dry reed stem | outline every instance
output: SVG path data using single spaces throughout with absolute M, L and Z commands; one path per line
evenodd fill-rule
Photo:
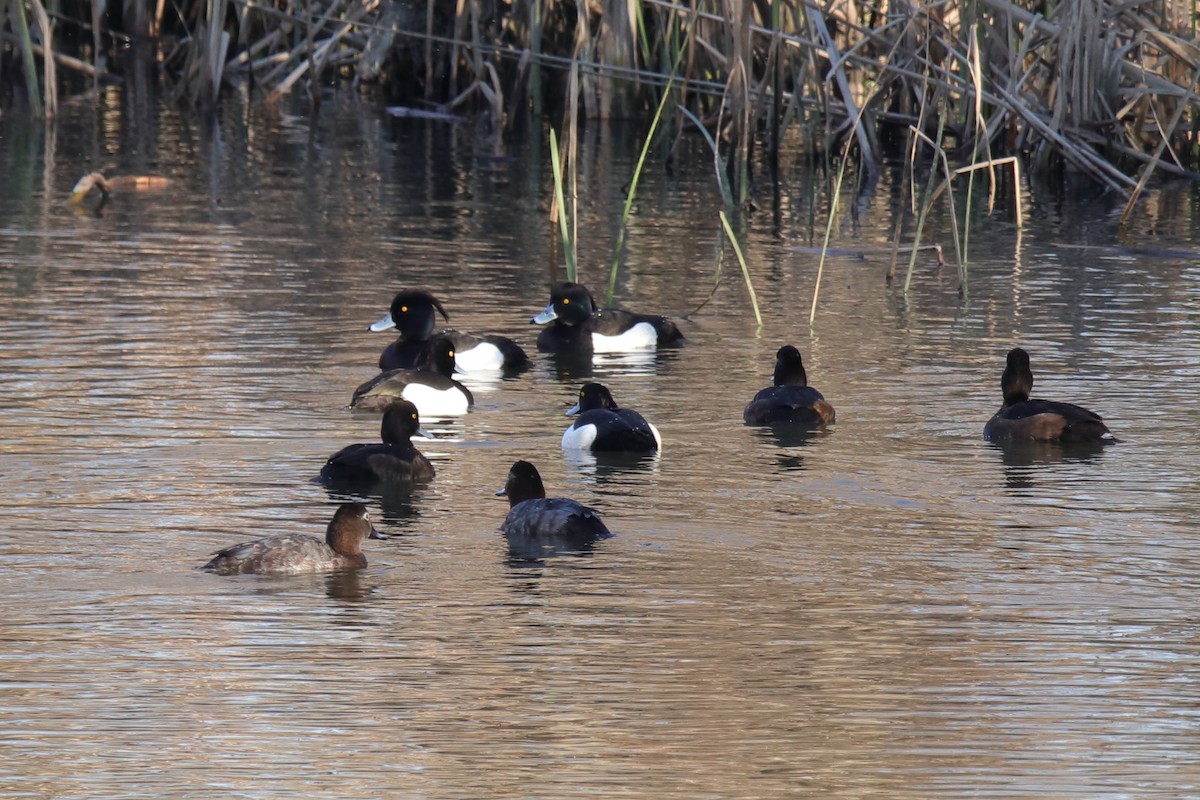
M 302 6 L 293 0 L 181 0 L 174 16 L 157 0 L 151 23 L 136 18 L 143 6 L 122 0 L 136 29 L 186 37 L 168 66 L 180 71 L 185 92 L 210 106 L 230 77 L 258 68 L 269 71 L 253 78 L 276 98 L 306 74 L 313 80 L 333 63 L 351 65 L 356 77 L 378 74 L 382 56 L 371 49 L 383 43 L 416 62 L 405 75 L 430 98 L 475 99 L 501 117 L 507 96 L 528 97 L 542 69 L 577 70 L 578 101 L 588 116 L 602 116 L 619 107 L 653 107 L 670 63 L 681 63 L 681 103 L 708 122 L 723 96 L 725 130 L 736 146 L 727 153 L 740 190 L 752 168 L 754 131 L 767 123 L 772 131 L 800 122 L 814 143 L 823 124 L 829 142 L 851 130 L 868 171 L 879 152 L 872 140 L 880 121 L 914 124 L 912 109 L 929 91 L 944 91 L 941 111 L 955 127 L 964 161 L 991 160 L 991 148 L 1001 144 L 1068 162 L 1110 188 L 1129 191 L 1148 174 L 1183 170 L 1183 147 L 1194 158 L 1197 134 L 1176 112 L 1200 113 L 1200 99 L 1187 87 L 1200 66 L 1200 46 L 1185 28 L 1180 4 L 1083 0 L 1046 5 L 1028 0 L 936 0 L 893 4 L 883 13 L 871 0 L 832 0 L 818 7 L 801 0 L 712 0 L 705 4 L 664 0 L 545 0 L 491 5 L 472 0 L 399 6 L 374 0 L 318 0 Z M 93 46 L 99 65 L 107 0 L 91 1 Z M 1128 158 L 1141 163 L 1136 181 L 1111 162 Z M 40 67 L 42 81 L 57 86 L 52 76 L 55 46 Z M 224 58 L 235 38 L 256 40 L 231 58 Z M 306 71 L 278 66 L 289 58 L 309 63 Z M 42 39 L 53 46 L 56 33 L 46 25 Z M 808 109 L 820 110 L 823 118 L 810 125 Z M 186 28 L 203 19 L 190 39 Z M 26 0 L 35 11 L 43 0 Z M 287 30 L 303 32 L 298 43 Z
M 1159 143 L 1150 161 L 1143 170 L 1137 184 L 1131 192 L 1120 218 L 1120 224 L 1124 225 L 1131 215 L 1134 207 L 1144 190 L 1146 185 L 1158 164 L 1162 154 L 1168 147 L 1171 135 L 1181 121 L 1183 114 L 1188 107 L 1188 103 L 1178 103 L 1173 117 L 1161 137 Z M 1196 69 L 1188 94 L 1194 97 L 1197 87 L 1200 82 L 1200 69 Z
M 841 92 L 842 101 L 850 118 L 860 121 L 862 114 L 854 104 L 853 95 L 843 64 L 836 64 L 841 60 L 837 46 L 829 32 L 823 14 L 814 7 L 808 7 L 806 17 L 822 42 L 831 62 L 838 65 L 833 68 L 833 74 Z M 876 149 L 865 126 L 856 122 L 854 126 L 854 133 L 858 141 L 863 160 L 869 172 L 878 171 L 879 163 L 875 155 Z
M 983 169 L 988 171 L 992 181 L 995 181 L 995 168 L 999 166 L 1009 166 L 1013 172 L 1014 198 L 1014 213 L 1017 225 L 1021 226 L 1024 222 L 1023 215 L 1023 208 L 1020 197 L 1020 175 L 1019 158 L 1012 156 L 1008 156 L 956 168 L 953 173 L 954 176 L 971 173 Z M 942 188 L 940 186 L 935 198 L 941 194 Z

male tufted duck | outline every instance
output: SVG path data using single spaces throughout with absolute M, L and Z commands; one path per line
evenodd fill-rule
M 604 385 L 595 382 L 585 384 L 580 390 L 578 403 L 567 412 L 568 416 L 578 414 L 577 420 L 563 433 L 561 444 L 564 449 L 579 449 L 600 452 L 650 453 L 661 449 L 661 436 L 656 428 L 635 411 L 618 407 L 610 392 Z
M 586 286 L 570 282 L 553 287 L 550 302 L 543 311 L 531 319 L 531 324 L 555 323 L 540 332 L 537 341 L 539 352 L 579 352 L 612 353 L 651 350 L 661 345 L 681 342 L 684 338 L 675 323 L 663 316 L 639 314 L 617 309 L 599 309 Z
M 381 353 L 378 367 L 385 371 L 396 369 L 411 369 L 425 366 L 430 354 L 438 313 L 448 322 L 447 313 L 439 300 L 427 290 L 401 290 L 395 295 L 388 314 L 368 327 L 372 332 L 396 328 L 401 335 Z M 458 366 L 466 372 L 503 370 L 507 372 L 514 372 L 529 366 L 528 358 L 520 346 L 509 338 L 492 334 L 482 335 L 443 329 L 437 336 L 450 338 L 454 346 Z

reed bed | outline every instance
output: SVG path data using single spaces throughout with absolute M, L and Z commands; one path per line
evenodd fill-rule
M 411 1 L 385 0 L 113 0 L 61 0 L 48 11 L 42 0 L 0 0 L 0 108 L 28 107 L 35 114 L 54 115 L 60 82 L 73 73 L 89 80 L 105 80 L 112 51 L 135 40 L 149 43 L 178 97 L 202 111 L 213 110 L 230 84 L 253 82 L 268 103 L 295 89 L 306 89 L 316 108 L 321 81 L 339 80 L 376 90 L 393 102 L 426 111 L 488 114 L 501 129 L 521 114 L 561 108 L 570 96 L 580 114 L 588 118 L 650 116 L 670 91 L 674 131 L 698 123 L 719 140 L 735 199 L 742 201 L 761 146 L 774 153 L 782 136 L 797 133 L 813 153 L 847 153 L 873 171 L 890 153 L 939 160 L 938 171 L 1024 154 L 1032 169 L 1077 171 L 1132 200 L 1151 174 L 1191 174 L 1200 156 L 1197 87 L 1200 65 L 1196 28 L 1200 15 L 1193 0 L 1069 0 L 893 0 L 885 4 L 855 0 L 508 0 Z

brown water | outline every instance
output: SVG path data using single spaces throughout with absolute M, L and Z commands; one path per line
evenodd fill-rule
M 167 107 L 137 106 L 119 95 L 69 107 L 51 139 L 13 118 L 0 120 L 0 468 L 7 488 L 0 503 L 0 795 L 5 797 L 844 798 L 1184 797 L 1200 794 L 1200 597 L 1196 590 L 1200 261 L 1194 253 L 1196 192 L 1152 192 L 1132 233 L 1119 234 L 1105 198 L 1027 189 L 1030 222 L 1019 230 L 1005 209 L 975 226 L 967 298 L 959 299 L 956 270 L 922 260 L 908 298 L 883 282 L 895 187 L 889 179 L 842 214 L 813 332 L 806 323 L 828 195 L 822 179 L 790 164 L 778 214 L 764 195 L 744 242 L 765 320 L 758 333 L 735 262 L 710 303 L 718 246 L 717 198 L 703 144 L 688 142 L 671 178 L 652 168 L 640 188 L 617 293 L 619 305 L 680 315 L 690 345 L 648 360 L 606 359 L 592 373 L 662 430 L 661 458 L 624 470 L 564 458 L 558 443 L 579 379 L 539 355 L 526 375 L 476 388 L 477 409 L 461 420 L 432 423 L 437 481 L 409 496 L 369 498 L 386 542 L 367 542 L 369 568 L 353 576 L 223 578 L 194 570 L 215 549 L 259 535 L 321 531 L 340 495 L 311 482 L 327 455 L 349 442 L 374 440 L 378 420 L 342 409 L 391 338 L 365 331 L 401 285 L 434 288 L 459 327 L 512 334 L 534 351 L 529 317 L 545 304 L 553 254 L 544 146 L 503 146 L 471 127 L 390 118 L 380 110 L 331 99 L 321 120 L 240 112 L 210 131 Z M 1100 452 L 1005 451 L 981 441 L 981 426 L 997 407 L 1004 352 L 1018 343 L 1032 351 L 1039 393 L 1099 410 L 1123 442 Z M 494 494 L 515 458 L 534 460 L 551 490 L 598 507 L 618 535 L 587 556 L 511 564 L 497 529 L 506 507 Z M 601 295 L 637 131 L 613 127 L 583 142 L 581 277 Z M 774 351 L 786 341 L 801 347 L 812 379 L 838 409 L 829 434 L 796 444 L 741 426 L 741 406 L 769 380 Z M 63 202 L 77 178 L 94 169 L 171 177 L 169 191 L 115 196 L 99 216 L 75 215 Z M 950 248 L 945 219 L 934 219 L 932 236 Z

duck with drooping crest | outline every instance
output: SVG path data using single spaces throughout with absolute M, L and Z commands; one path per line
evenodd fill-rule
M 637 313 L 618 309 L 599 308 L 587 288 L 581 284 L 566 282 L 552 288 L 549 305 L 530 320 L 532 324 L 551 324 L 540 332 L 537 341 L 539 351 L 555 353 L 617 353 L 653 350 L 659 346 L 682 343 L 685 339 L 676 324 L 664 316 Z
M 384 370 L 421 368 L 429 364 L 434 339 L 441 337 L 449 338 L 453 342 L 458 367 L 467 373 L 489 371 L 517 372 L 529 366 L 529 361 L 523 349 L 513 339 L 493 334 L 479 334 L 450 330 L 436 331 L 438 313 L 447 322 L 449 317 L 441 302 L 429 291 L 422 289 L 403 289 L 395 295 L 386 315 L 368 327 L 372 331 L 382 331 L 396 328 L 400 336 L 382 352 L 379 361 L 379 369 Z

